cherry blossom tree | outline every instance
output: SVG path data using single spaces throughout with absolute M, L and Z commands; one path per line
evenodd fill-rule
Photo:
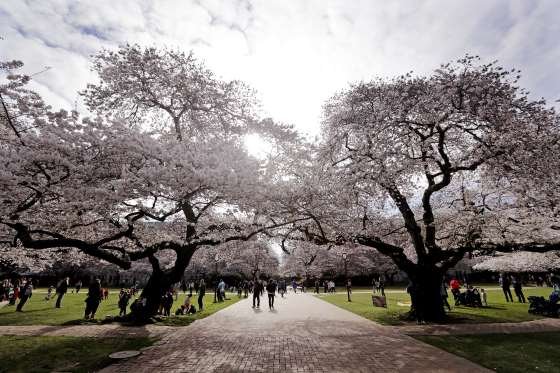
M 346 259 L 346 269 L 350 277 L 363 275 L 367 276 L 374 275 L 382 275 L 389 276 L 399 271 L 392 261 L 373 249 L 355 244 L 340 246 L 335 246 L 317 245 L 308 241 L 292 242 L 293 247 L 290 248 L 288 253 L 284 252 L 283 273 L 289 276 L 301 277 L 305 279 L 327 277 L 333 277 L 345 275 L 345 267 L 344 262 Z
M 294 188 L 299 188 L 299 197 L 294 195 L 292 205 L 299 215 L 309 217 L 307 223 L 294 227 L 292 233 L 319 244 L 338 245 L 353 242 L 372 248 L 389 257 L 411 280 L 412 314 L 425 320 L 440 320 L 445 316 L 439 289 L 445 272 L 471 251 L 484 252 L 525 250 L 538 251 L 558 250 L 560 241 L 554 231 L 556 216 L 555 205 L 545 207 L 555 182 L 545 170 L 547 163 L 556 164 L 559 158 L 559 119 L 554 110 L 546 107 L 544 100 L 534 101 L 517 84 L 517 71 L 506 71 L 494 63 L 479 65 L 475 57 L 468 56 L 454 63 L 443 65 L 430 76 L 422 77 L 409 74 L 390 80 L 378 80 L 356 84 L 337 94 L 325 104 L 322 139 L 314 163 L 304 173 L 294 174 Z M 541 179 L 533 180 L 537 173 Z
M 191 277 L 196 277 L 205 274 L 215 274 L 237 276 L 252 280 L 261 275 L 269 277 L 276 275 L 278 271 L 279 260 L 267 241 L 254 239 L 247 241 L 232 241 L 222 246 L 217 246 L 202 250 L 198 250 L 194 255 L 187 271 Z
M 494 256 L 481 258 L 481 261 L 473 266 L 473 270 L 480 271 L 505 272 L 517 273 L 524 272 L 545 272 L 558 271 L 560 268 L 560 255 L 556 252 L 546 252 L 544 253 L 519 251 L 510 253 L 498 253 Z
M 193 255 L 199 248 L 217 246 L 236 240 L 247 240 L 265 230 L 286 224 L 273 222 L 258 211 L 273 188 L 267 188 L 267 180 L 274 176 L 263 171 L 263 162 L 248 155 L 243 146 L 243 137 L 249 133 L 259 133 L 280 143 L 295 136 L 288 127 L 255 119 L 253 94 L 240 82 L 224 82 L 218 79 L 191 55 L 165 50 L 145 49 L 135 46 L 124 46 L 116 52 L 102 51 L 94 60 L 94 68 L 99 74 L 99 84 L 88 86 L 83 96 L 95 118 L 80 119 L 77 113 L 53 112 L 37 96 L 24 88 L 29 78 L 11 74 L 1 91 L 12 119 L 2 129 L 7 135 L 0 148 L 3 170 L 0 176 L 2 209 L 1 221 L 3 242 L 15 250 L 23 246 L 26 250 L 73 249 L 128 270 L 135 261 L 148 260 L 152 268 L 152 274 L 141 295 L 147 302 L 141 313 L 134 315 L 143 318 L 152 315 L 157 309 L 162 293 L 181 278 Z

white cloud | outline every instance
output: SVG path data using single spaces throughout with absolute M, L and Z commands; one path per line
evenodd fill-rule
M 424 74 L 442 63 L 469 53 L 481 55 L 485 60 L 499 59 L 503 65 L 524 70 L 522 84 L 535 94 L 553 101 L 560 98 L 560 77 L 556 72 L 560 54 L 557 38 L 560 33 L 560 3 L 553 0 L 540 2 L 518 0 L 454 2 L 444 1 L 395 1 L 387 2 L 353 1 L 244 0 L 228 1 L 142 1 L 4 0 L 0 5 L 0 48 L 2 59 L 23 59 L 29 73 L 42 70 L 44 66 L 52 66 L 51 70 L 36 77 L 38 90 L 54 105 L 73 105 L 77 91 L 94 78 L 89 70 L 88 56 L 102 47 L 114 47 L 125 42 L 193 49 L 218 74 L 227 79 L 243 79 L 258 90 L 266 113 L 279 120 L 293 123 L 304 132 L 317 133 L 321 106 L 325 99 L 352 81 L 399 74 L 412 70 Z

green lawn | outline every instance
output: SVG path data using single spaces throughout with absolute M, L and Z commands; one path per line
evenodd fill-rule
M 544 332 L 542 333 L 512 334 L 496 334 L 452 336 L 415 336 L 415 338 L 450 352 L 466 358 L 481 365 L 498 372 L 510 373 L 541 372 L 560 372 L 560 355 L 557 351 L 560 347 L 560 332 Z
M 155 340 L 147 338 L 96 338 L 74 337 L 20 336 L 1 336 L 0 341 L 0 372 L 50 372 L 54 371 L 75 372 L 92 372 L 109 365 L 112 361 L 107 355 L 113 352 L 127 350 L 136 350 L 151 345 Z
M 386 293 L 388 305 L 387 309 L 372 306 L 371 293 L 356 293 L 352 295 L 352 302 L 347 301 L 346 292 L 341 291 L 336 294 L 318 295 L 321 299 L 376 322 L 389 325 L 403 325 L 403 315 L 409 310 L 410 298 L 407 293 Z M 453 309 L 449 314 L 451 322 L 466 323 L 512 322 L 530 321 L 541 317 L 527 313 L 529 303 L 507 303 L 501 290 L 487 290 L 489 307 L 475 308 L 460 306 L 454 307 L 451 294 L 449 299 Z M 537 295 L 548 297 L 552 288 L 524 288 L 524 296 Z
M 39 291 L 35 291 L 32 297 L 25 305 L 21 313 L 15 312 L 15 306 L 5 306 L 0 309 L 0 325 L 63 325 L 83 323 L 83 316 L 85 305 L 86 292 L 75 294 L 69 293 L 65 295 L 62 301 L 62 307 L 58 309 L 54 307 L 55 303 L 55 298 L 48 301 L 44 300 L 46 294 L 39 292 L 45 289 L 39 289 Z M 168 318 L 163 318 L 160 324 L 178 326 L 187 325 L 195 320 L 208 316 L 217 311 L 234 303 L 238 300 L 237 295 L 228 294 L 229 300 L 219 303 L 213 304 L 213 293 L 208 293 L 204 298 L 204 311 L 190 316 L 172 316 Z M 113 290 L 109 295 L 108 300 L 102 301 L 96 314 L 97 321 L 101 321 L 108 316 L 116 316 L 120 313 L 117 305 L 118 299 L 118 290 Z M 172 314 L 184 301 L 186 295 L 180 294 L 178 300 L 174 302 L 172 309 Z M 193 303 L 198 308 L 196 301 L 196 295 L 193 295 Z

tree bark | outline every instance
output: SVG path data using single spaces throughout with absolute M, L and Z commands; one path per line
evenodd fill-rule
M 445 319 L 445 313 L 441 291 L 441 287 L 443 280 L 443 274 L 437 266 L 427 265 L 423 265 L 418 269 L 418 273 L 408 274 L 411 282 L 409 289 L 412 304 L 411 307 L 410 316 L 419 321 L 439 322 Z

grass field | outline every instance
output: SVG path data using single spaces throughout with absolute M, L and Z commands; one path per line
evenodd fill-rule
M 560 344 L 560 332 L 544 332 L 542 333 L 512 334 L 494 334 L 459 336 L 416 336 L 415 338 L 447 351 L 466 358 L 481 365 L 498 372 L 510 373 L 543 372 L 553 373 L 560 372 L 560 355 L 558 351 Z
M 22 309 L 25 312 L 15 312 L 15 306 L 5 306 L 0 309 L 0 325 L 65 325 L 83 323 L 83 315 L 85 307 L 86 292 L 77 294 L 69 293 L 64 296 L 61 309 L 55 308 L 55 298 L 45 302 L 45 289 L 37 289 Z M 206 317 L 234 303 L 238 300 L 237 295 L 228 294 L 229 300 L 219 303 L 213 303 L 213 293 L 208 293 L 204 298 L 204 312 L 199 312 L 195 315 L 183 316 L 173 316 L 163 319 L 159 322 L 163 325 L 181 326 L 189 324 L 195 320 Z M 96 315 L 97 322 L 103 321 L 107 316 L 116 316 L 120 313 L 117 305 L 118 299 L 118 290 L 113 290 L 109 295 L 108 299 L 101 302 Z M 186 295 L 180 294 L 178 300 L 174 302 L 172 309 L 173 313 L 184 301 Z M 195 294 L 193 296 L 193 303 L 196 304 Z
M 346 293 L 341 290 L 337 293 L 324 295 L 322 293 L 317 297 L 321 299 L 376 322 L 389 325 L 401 325 L 405 323 L 401 318 L 410 308 L 410 298 L 408 294 L 403 292 L 386 292 L 388 308 L 372 307 L 371 292 L 352 294 L 352 302 L 348 302 Z M 449 300 L 452 306 L 452 311 L 448 313 L 451 322 L 464 323 L 513 322 L 530 321 L 541 317 L 527 313 L 529 303 L 524 304 L 516 302 L 507 304 L 501 290 L 487 290 L 488 298 L 488 307 L 478 308 L 460 306 L 454 307 L 451 294 Z M 539 295 L 548 297 L 552 288 L 524 288 L 524 296 Z
M 14 336 L 1 336 L 0 341 L 0 372 L 90 372 L 103 368 L 113 361 L 107 356 L 113 352 L 125 350 L 136 350 L 151 345 L 155 340 L 147 338 L 90 338 L 80 337 Z

